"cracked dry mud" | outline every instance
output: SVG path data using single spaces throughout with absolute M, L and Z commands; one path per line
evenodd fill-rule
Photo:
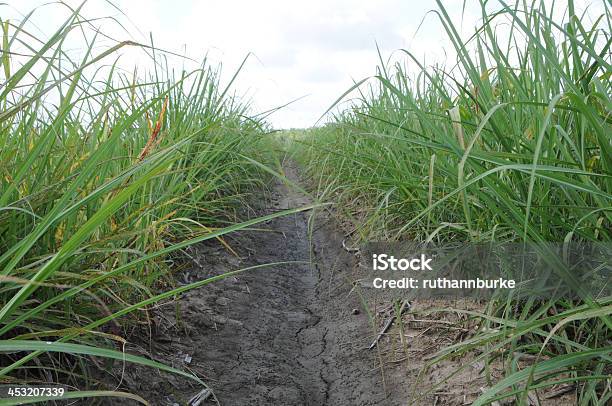
M 359 258 L 343 248 L 343 235 L 333 217 L 320 209 L 315 215 L 310 211 L 277 218 L 250 230 L 231 234 L 225 239 L 236 255 L 216 240 L 189 248 L 186 268 L 176 267 L 184 284 L 252 266 L 285 261 L 304 261 L 298 264 L 275 265 L 242 273 L 186 293 L 174 301 L 159 305 L 148 312 L 150 323 L 133 329 L 127 351 L 147 356 L 171 366 L 196 373 L 214 390 L 214 395 L 199 405 L 319 405 L 350 406 L 379 405 L 457 406 L 470 404 L 488 385 L 483 361 L 476 359 L 478 351 L 442 361 L 423 369 L 439 349 L 468 337 L 473 326 L 459 314 L 439 310 L 443 308 L 479 310 L 481 305 L 470 301 L 417 301 L 402 318 L 403 343 L 396 323 L 372 351 L 367 348 L 390 314 L 389 303 L 373 289 L 364 290 L 353 284 L 358 276 Z M 114 379 L 102 379 L 113 387 L 140 395 L 153 405 L 188 405 L 191 397 L 203 389 L 188 379 L 136 365 L 116 363 L 111 368 Z M 308 197 L 277 182 L 270 195 L 253 202 L 252 218 L 289 208 L 301 207 L 311 202 Z M 541 403 L 556 406 L 576 404 L 571 393 Z M 493 362 L 489 367 L 493 380 L 503 377 L 503 366 Z M 288 162 L 284 168 L 288 179 L 299 183 L 296 168 Z M 137 404 L 115 399 L 104 402 L 108 405 Z M 368 313 L 372 315 L 375 326 L 371 325 Z
M 150 341 L 142 340 L 142 345 L 155 359 L 198 373 L 214 391 L 215 399 L 222 405 L 382 405 L 405 404 L 402 386 L 395 385 L 394 393 L 386 393 L 376 351 L 366 350 L 374 334 L 365 311 L 353 315 L 353 309 L 361 309 L 358 295 L 350 294 L 352 286 L 349 274 L 355 265 L 355 257 L 342 248 L 342 236 L 325 214 L 317 215 L 309 238 L 309 221 L 312 211 L 276 218 L 262 227 L 267 231 L 244 231 L 233 235 L 226 241 L 238 252 L 239 258 L 232 255 L 218 243 L 196 246 L 189 251 L 194 263 L 185 274 L 185 283 L 248 266 L 284 261 L 304 261 L 309 263 L 272 266 L 244 273 L 187 293 L 178 302 L 178 310 L 171 304 L 155 310 L 156 328 Z M 153 403 L 162 405 L 185 404 L 199 389 L 182 378 L 131 366 L 123 374 L 123 385 Z M 272 197 L 263 202 L 263 213 L 303 206 L 311 202 L 306 196 L 279 183 L 272 192 Z M 286 166 L 287 176 L 296 180 L 295 168 Z M 212 397 L 205 404 L 214 404 Z

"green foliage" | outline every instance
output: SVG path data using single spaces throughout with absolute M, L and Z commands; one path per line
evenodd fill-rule
M 320 194 L 340 200 L 345 214 L 357 219 L 357 234 L 363 239 L 409 239 L 443 242 L 456 241 L 611 242 L 612 182 L 610 15 L 609 3 L 604 1 L 605 13 L 587 27 L 586 17 L 576 15 L 571 0 L 566 11 L 547 9 L 544 1 L 506 6 L 492 12 L 489 5 L 482 1 L 482 25 L 467 40 L 461 37 L 440 1 L 436 14 L 456 52 L 458 65 L 449 70 L 441 66 L 425 67 L 408 51 L 403 51 L 407 59 L 392 66 L 381 65 L 367 87 L 359 81 L 355 87 L 361 96 L 325 126 L 295 142 L 295 149 L 319 186 Z M 486 329 L 470 340 L 443 351 L 433 362 L 479 347 L 487 363 L 501 358 L 507 368 L 507 378 L 481 396 L 478 404 L 513 395 L 521 403 L 530 389 L 544 387 L 565 376 L 577 382 L 580 404 L 604 404 L 610 396 L 609 380 L 610 323 L 609 299 L 584 298 L 580 301 L 512 303 L 492 303 L 481 318 Z M 519 353 L 529 353 L 548 358 L 525 370 L 516 370 Z M 584 312 L 585 317 L 574 316 L 576 312 Z M 507 41 L 500 31 L 508 31 Z
M 93 355 L 140 363 L 173 372 L 177 371 L 142 358 L 126 355 L 107 348 L 121 341 L 120 316 L 141 317 L 134 314 L 159 300 L 179 295 L 185 287 L 157 295 L 152 293 L 173 283 L 167 276 L 173 253 L 199 241 L 214 238 L 267 219 L 265 218 L 237 224 L 233 212 L 253 187 L 261 183 L 263 177 L 258 149 L 267 129 L 266 123 L 248 117 L 248 107 L 229 96 L 229 85 L 224 89 L 219 82 L 219 71 L 203 63 L 197 71 L 173 73 L 164 55 L 150 46 L 125 41 L 96 54 L 99 33 L 87 34 L 89 22 L 77 8 L 50 38 L 41 42 L 26 30 L 29 15 L 19 25 L 2 21 L 2 60 L 4 76 L 0 89 L 0 309 L 0 382 L 36 380 L 52 375 L 54 381 L 66 382 L 87 376 L 86 356 Z M 118 51 L 135 46 L 152 55 L 154 70 L 144 81 L 119 69 Z M 64 45 L 75 39 L 83 44 L 84 53 L 76 61 Z M 116 392 L 82 392 L 79 396 L 125 396 Z M 18 46 L 28 49 L 29 55 L 10 52 Z M 199 381 L 194 375 L 179 372 Z

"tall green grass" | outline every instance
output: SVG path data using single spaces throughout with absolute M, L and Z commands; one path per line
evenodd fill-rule
M 200 381 L 197 377 L 144 358 L 122 354 L 122 324 L 146 317 L 146 306 L 220 278 L 213 278 L 170 291 L 173 254 L 198 241 L 215 238 L 269 218 L 238 223 L 233 211 L 262 180 L 260 145 L 268 125 L 249 114 L 248 107 L 230 94 L 233 77 L 225 88 L 220 84 L 219 71 L 204 62 L 198 70 L 173 72 L 164 54 L 153 47 L 128 41 L 100 49 L 102 35 L 78 9 L 70 10 L 68 18 L 51 37 L 40 40 L 29 32 L 31 13 L 21 22 L 2 21 L 2 75 L 0 91 L 0 382 L 73 382 L 79 385 L 88 377 L 90 355 L 141 363 Z M 119 53 L 128 47 L 138 47 L 153 69 L 143 78 L 120 69 Z M 93 391 L 70 396 L 132 396 L 125 394 Z M 81 43 L 79 59 L 69 50 Z
M 402 50 L 404 59 L 390 66 L 381 62 L 375 77 L 348 90 L 359 92 L 348 108 L 318 130 L 301 138 L 298 151 L 323 194 L 343 202 L 342 210 L 358 222 L 357 234 L 363 239 L 390 240 L 409 238 L 422 241 L 521 242 L 611 242 L 612 184 L 611 8 L 609 2 L 602 2 L 604 13 L 591 22 L 583 15 L 577 15 L 572 1 L 547 8 L 548 1 L 522 2 L 492 8 L 489 2 L 481 2 L 482 23 L 470 37 L 462 37 L 440 0 L 435 15 L 452 44 L 457 57 L 457 65 L 425 67 L 409 50 Z M 509 397 L 524 404 L 530 391 L 552 386 L 558 380 L 575 383 L 580 405 L 606 404 L 611 400 L 610 379 L 611 341 L 610 298 L 596 299 L 585 297 L 578 301 L 531 301 L 518 307 L 510 303 L 490 303 L 485 314 L 469 313 L 482 319 L 483 330 L 467 341 L 442 349 L 432 364 L 477 348 L 481 353 L 474 361 L 502 361 L 507 374 L 476 401 L 478 405 Z M 540 357 L 532 367 L 520 370 L 519 358 L 525 353 Z

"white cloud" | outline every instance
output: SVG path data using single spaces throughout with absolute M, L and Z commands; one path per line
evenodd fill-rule
M 153 32 L 156 46 L 188 55 L 197 59 L 207 55 L 214 62 L 223 62 L 226 80 L 249 52 L 254 54 L 237 82 L 238 92 L 252 98 L 255 109 L 263 111 L 304 96 L 309 96 L 270 117 L 277 127 L 311 126 L 336 98 L 352 85 L 353 81 L 374 74 L 378 60 L 376 42 L 386 58 L 399 48 L 409 49 L 418 59 L 425 58 L 428 64 L 455 58 L 450 45 L 435 13 L 428 12 L 436 7 L 435 2 L 391 0 L 311 0 L 302 2 L 274 0 L 261 1 L 243 0 L 207 1 L 187 0 L 112 0 L 130 21 L 105 0 L 89 0 L 85 7 L 85 14 L 90 17 L 112 16 L 118 19 L 130 33 L 128 34 L 110 20 L 94 22 L 118 39 L 132 39 L 148 42 L 148 33 Z M 468 0 L 464 11 L 464 0 L 445 0 L 444 4 L 449 14 L 466 33 L 471 32 L 481 14 L 477 0 Z M 59 5 L 44 6 L 33 21 L 48 35 L 66 18 Z M 47 0 L 14 0 L 8 6 L 0 6 L 4 18 L 17 16 L 11 7 L 24 13 Z M 141 53 L 124 50 L 124 65 L 145 62 Z M 175 64 L 186 63 L 177 58 L 171 58 Z M 70 0 L 68 4 L 77 5 L 82 0 Z

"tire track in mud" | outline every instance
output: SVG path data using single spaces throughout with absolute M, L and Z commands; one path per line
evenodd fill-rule
M 185 294 L 180 301 L 180 321 L 174 309 L 162 307 L 157 312 L 158 326 L 151 344 L 151 352 L 157 360 L 196 371 L 214 391 L 216 398 L 221 405 L 384 405 L 402 404 L 397 399 L 384 393 L 381 374 L 375 351 L 366 350 L 373 335 L 366 313 L 353 314 L 352 309 L 361 307 L 357 296 L 351 294 L 350 276 L 356 260 L 342 248 L 342 236 L 327 216 L 318 216 L 310 240 L 308 229 L 309 213 L 302 212 L 272 220 L 264 227 L 269 231 L 244 231 L 230 237 L 228 241 L 241 257 L 235 258 L 217 244 L 212 243 L 191 248 L 190 254 L 194 259 L 193 265 L 185 277 L 185 283 L 247 266 L 284 261 L 309 261 L 312 253 L 313 263 L 270 267 L 242 274 Z M 124 377 L 128 387 L 144 395 L 155 404 L 165 405 L 182 404 L 199 390 L 180 378 L 154 375 L 149 371 L 136 368 Z M 273 191 L 271 201 L 259 202 L 258 215 L 311 203 L 308 198 L 278 182 Z M 294 182 L 298 181 L 297 171 L 292 165 L 285 165 L 286 176 Z M 185 353 L 192 361 L 185 366 Z

